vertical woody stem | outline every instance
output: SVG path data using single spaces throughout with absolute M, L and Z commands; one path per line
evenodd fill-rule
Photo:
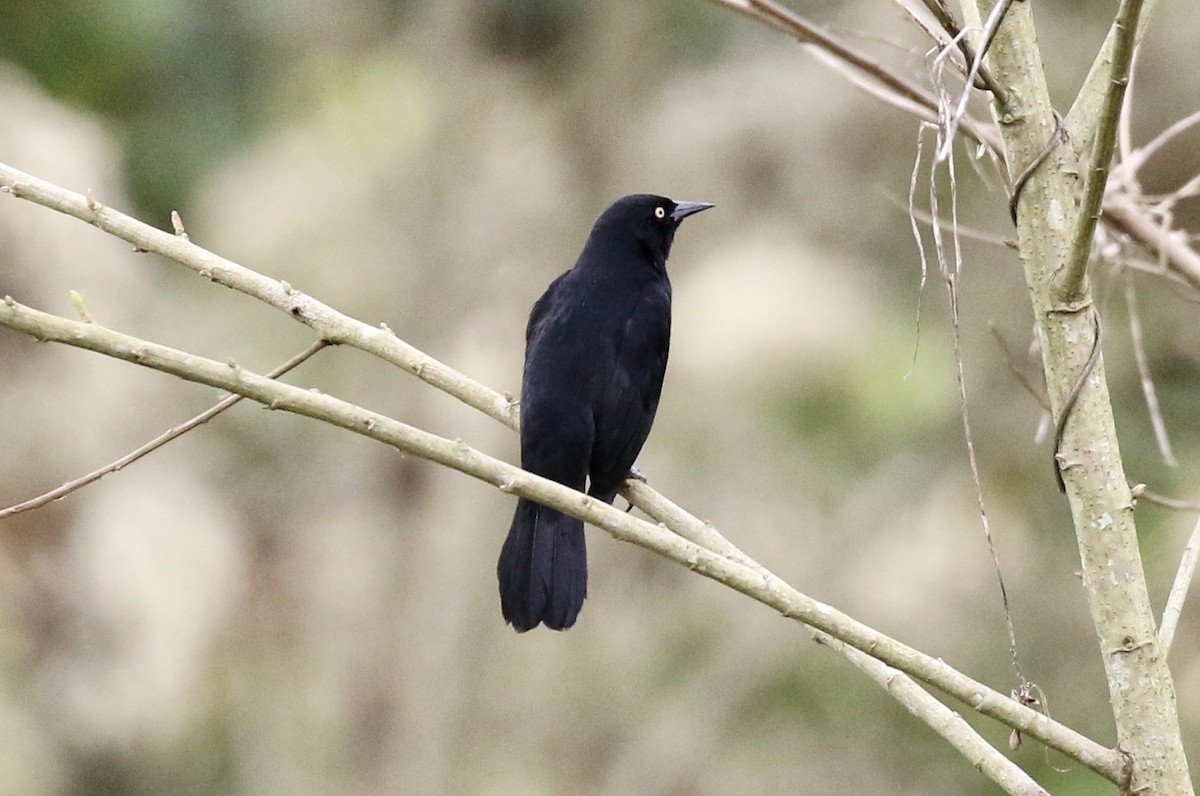
M 1100 327 L 1090 289 L 1085 280 L 1068 296 L 1055 286 L 1056 275 L 1067 262 L 1080 217 L 1074 201 L 1075 176 L 1067 167 L 1068 147 L 1060 147 L 1035 170 L 1021 193 L 1018 208 L 1018 243 L 1041 346 L 1048 391 L 1056 418 L 1061 415 L 1082 374 L 1086 373 L 1065 423 L 1057 457 L 1074 522 L 1082 565 L 1083 585 L 1099 640 L 1120 747 L 1132 759 L 1132 793 L 1193 794 L 1182 745 L 1172 678 L 1159 648 L 1136 535 L 1132 502 L 1120 456 L 1102 356 L 1087 368 Z M 994 110 L 1002 135 L 1010 177 L 1014 178 L 1042 152 L 1056 128 L 1032 17 L 1032 2 L 1014 2 L 987 55 L 992 76 L 1011 89 L 1006 107 Z M 994 6 L 994 0 L 963 0 L 965 18 L 973 25 Z

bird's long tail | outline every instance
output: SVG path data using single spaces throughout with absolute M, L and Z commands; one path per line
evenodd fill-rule
M 527 631 L 541 623 L 552 629 L 563 630 L 573 625 L 585 599 L 587 574 L 585 539 L 582 521 L 524 499 L 520 499 L 507 537 L 502 548 L 497 568 L 503 617 L 519 632 Z

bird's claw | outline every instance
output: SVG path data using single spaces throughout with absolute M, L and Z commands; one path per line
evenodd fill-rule
M 627 478 L 645 483 L 648 483 L 646 476 L 635 466 L 630 468 Z

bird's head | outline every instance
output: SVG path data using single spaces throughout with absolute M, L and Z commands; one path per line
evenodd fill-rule
M 665 262 L 672 244 L 675 231 L 684 218 L 712 207 L 709 203 L 675 201 L 665 197 L 648 194 L 637 194 L 624 197 L 613 204 L 598 218 L 591 236 L 614 242 L 622 238 L 631 239 L 647 252 L 660 267 Z

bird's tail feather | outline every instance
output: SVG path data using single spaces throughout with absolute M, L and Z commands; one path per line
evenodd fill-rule
M 550 629 L 563 630 L 574 624 L 585 598 L 587 574 L 585 541 L 582 521 L 524 499 L 520 499 L 507 537 L 502 548 L 497 568 L 503 617 L 520 633 L 544 623 Z

